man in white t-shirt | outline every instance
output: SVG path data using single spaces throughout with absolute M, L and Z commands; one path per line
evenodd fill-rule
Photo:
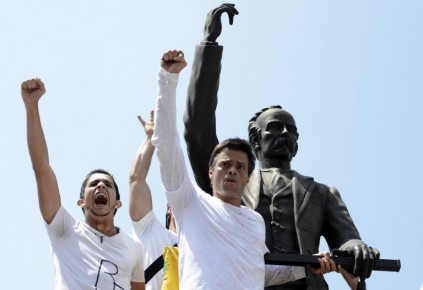
M 162 255 L 163 247 L 168 246 L 173 246 L 176 242 L 176 227 L 172 218 L 170 209 L 168 206 L 168 214 L 167 225 L 168 229 L 159 222 L 153 210 L 152 197 L 150 189 L 146 181 L 146 179 L 151 163 L 152 156 L 155 148 L 150 142 L 154 132 L 154 111 L 151 111 L 150 120 L 146 123 L 139 115 L 138 118 L 144 128 L 146 134 L 146 138 L 137 151 L 133 160 L 130 172 L 130 194 L 129 209 L 133 227 L 133 231 L 143 244 L 145 257 L 144 264 L 146 270 L 156 259 Z M 161 269 L 151 280 L 146 283 L 146 290 L 162 290 L 162 284 L 163 272 Z
M 262 290 L 265 284 L 265 272 L 264 255 L 268 250 L 265 244 L 265 228 L 263 219 L 260 214 L 241 205 L 241 197 L 245 186 L 254 167 L 255 159 L 247 141 L 240 139 L 229 139 L 216 146 L 209 163 L 209 175 L 213 190 L 213 197 L 205 193 L 189 179 L 183 153 L 180 146 L 178 133 L 176 127 L 176 89 L 179 73 L 186 65 L 182 51 L 173 50 L 163 54 L 158 80 L 158 92 L 156 114 L 156 127 L 152 142 L 157 149 L 163 186 L 178 228 L 179 268 L 180 289 L 188 290 L 195 289 L 224 289 Z M 273 275 L 266 275 L 272 279 L 266 281 L 266 285 L 279 284 L 305 277 L 304 267 L 295 267 L 280 266 L 268 268 L 273 272 L 278 271 Z M 336 270 L 336 265 L 326 257 L 320 260 L 321 269 L 313 269 L 317 275 Z
M 48 150 L 41 123 L 39 111 L 39 100 L 46 90 L 44 84 L 39 78 L 24 81 L 21 86 L 21 93 L 25 105 L 27 121 L 27 137 L 28 147 L 37 183 L 40 212 L 45 222 L 52 249 L 52 255 L 55 273 L 55 289 L 59 290 L 67 289 L 71 290 L 80 289 L 122 289 L 141 290 L 145 289 L 142 244 L 137 240 L 122 232 L 114 223 L 114 214 L 121 205 L 118 187 L 112 175 L 103 169 L 94 170 L 88 174 L 81 187 L 80 198 L 77 203 L 82 209 L 85 218 L 84 222 L 78 221 L 62 206 L 59 189 L 55 174 L 49 163 Z

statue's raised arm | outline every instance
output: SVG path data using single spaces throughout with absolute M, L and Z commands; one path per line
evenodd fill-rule
M 217 44 L 216 40 L 220 35 L 222 30 L 221 15 L 226 12 L 229 17 L 229 23 L 232 24 L 234 16 L 238 13 L 233 4 L 223 4 L 208 13 L 204 29 L 204 40 L 196 48 L 189 85 L 186 111 L 184 116 L 185 130 L 185 138 L 188 154 L 192 168 L 197 184 L 206 192 L 211 193 L 211 189 L 208 174 L 208 170 L 209 166 L 208 161 L 212 151 L 218 143 L 218 139 L 216 133 L 216 127 L 215 112 L 217 104 L 217 93 L 218 93 L 223 47 Z

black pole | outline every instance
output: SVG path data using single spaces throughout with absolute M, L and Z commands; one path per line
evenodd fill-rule
M 303 266 L 308 264 L 319 267 L 318 256 L 308 255 L 291 254 L 279 253 L 266 253 L 265 256 L 265 264 L 280 265 Z M 373 270 L 382 271 L 386 271 L 399 272 L 401 267 L 400 260 L 383 259 L 379 259 L 373 268 Z M 354 265 L 353 257 L 342 257 L 332 256 L 331 259 L 337 264 L 341 265 L 344 269 L 348 270 L 352 270 Z

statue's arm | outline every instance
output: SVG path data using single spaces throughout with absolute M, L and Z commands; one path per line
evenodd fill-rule
M 365 242 L 361 240 L 359 233 L 350 215 L 346 206 L 337 190 L 333 188 L 330 189 L 329 199 L 326 203 L 327 207 L 323 233 L 330 248 L 335 249 L 339 248 L 338 254 L 343 255 L 353 256 L 355 261 L 353 271 L 353 276 L 359 276 L 363 278 L 369 278 L 373 268 L 379 259 L 380 255 L 379 251 L 376 248 L 368 246 Z
M 188 93 L 186 109 L 184 116 L 185 132 L 184 136 L 187 146 L 188 155 L 196 181 L 202 190 L 211 193 L 211 189 L 208 174 L 208 162 L 212 151 L 218 143 L 218 139 L 216 133 L 216 124 L 215 113 L 217 105 L 217 96 L 221 66 L 221 62 L 223 47 L 216 45 L 197 45 L 188 89 Z
M 325 216 L 323 228 L 323 234 L 328 244 L 331 249 L 338 248 L 342 245 L 351 240 L 361 240 L 359 233 L 350 215 L 348 210 L 337 189 L 333 188 L 328 188 L 328 194 L 326 195 L 325 210 Z
M 216 124 L 215 113 L 217 105 L 217 96 L 219 85 L 223 47 L 216 42 L 222 31 L 221 15 L 226 12 L 232 25 L 234 16 L 238 14 L 234 4 L 225 3 L 219 6 L 209 12 L 206 18 L 203 41 L 196 48 L 189 85 L 186 111 L 184 115 L 185 131 L 185 139 L 187 146 L 188 155 L 196 181 L 200 188 L 206 192 L 210 193 L 212 192 L 208 175 L 208 162 L 211 154 L 214 148 L 218 143 L 218 139 L 216 133 Z

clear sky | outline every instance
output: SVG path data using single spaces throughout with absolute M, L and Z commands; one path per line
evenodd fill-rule
M 389 290 L 418 289 L 423 281 L 422 262 L 422 190 L 420 186 L 423 142 L 422 138 L 423 46 L 423 2 L 416 0 L 328 1 L 278 0 L 260 1 L 244 0 L 235 3 L 240 13 L 230 27 L 225 14 L 223 18 L 223 33 L 218 40 L 224 47 L 217 125 L 220 138 L 247 137 L 247 121 L 257 111 L 272 104 L 280 104 L 295 116 L 300 135 L 299 151 L 292 164 L 293 169 L 339 189 L 365 242 L 380 249 L 382 259 L 401 259 L 402 267 L 400 273 L 374 272 L 367 288 Z M 128 173 L 132 157 L 145 135 L 135 115 L 147 116 L 155 104 L 156 78 L 161 54 L 168 49 L 182 49 L 190 66 L 181 73 L 178 91 L 178 127 L 182 135 L 182 118 L 195 45 L 202 40 L 202 30 L 207 12 L 223 2 L 190 0 L 170 1 L 139 1 L 83 0 L 67 1 L 15 0 L 0 2 L 0 60 L 2 104 L 0 108 L 0 169 L 2 199 L 0 253 L 0 289 L 52 289 L 54 276 L 47 235 L 38 207 L 35 179 L 27 150 L 24 106 L 20 96 L 20 84 L 24 79 L 42 77 L 47 89 L 40 106 L 52 166 L 57 176 L 64 206 L 77 218 L 84 218 L 76 204 L 81 183 L 87 172 L 95 168 L 104 168 L 113 173 L 120 187 L 124 206 L 117 214 L 117 225 L 127 232 L 132 232 L 128 211 Z M 155 156 L 148 180 L 152 189 L 156 214 L 164 219 L 166 201 L 162 190 L 157 161 Z M 332 289 L 348 289 L 339 274 L 325 275 Z M 321 250 L 328 249 L 323 240 Z

